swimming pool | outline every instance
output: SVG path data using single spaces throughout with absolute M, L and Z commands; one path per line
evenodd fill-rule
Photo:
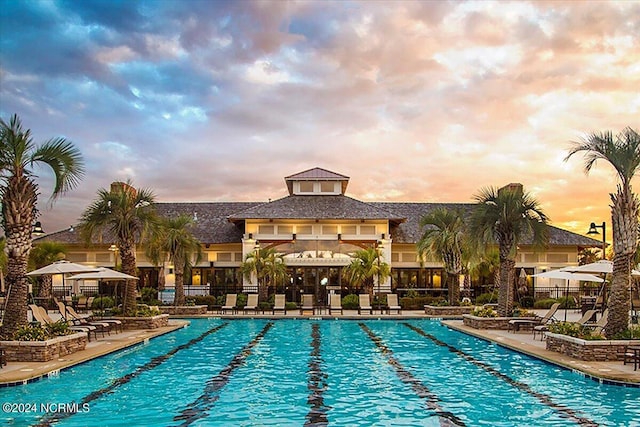
M 187 327 L 136 346 L 66 370 L 57 375 L 27 385 L 0 389 L 0 401 L 3 405 L 1 425 L 120 426 L 365 426 L 378 425 L 401 426 L 540 426 L 596 425 L 617 426 L 640 426 L 640 389 L 602 384 L 574 373 L 452 330 L 433 320 L 380 321 L 266 319 L 244 320 L 196 319 Z

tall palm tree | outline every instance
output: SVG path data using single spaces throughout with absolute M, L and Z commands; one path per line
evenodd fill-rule
M 29 129 L 24 129 L 17 115 L 13 115 L 8 123 L 0 118 L 0 192 L 2 207 L 2 224 L 6 238 L 6 247 L 8 262 L 6 279 L 8 294 L 6 310 L 0 334 L 5 337 L 11 337 L 19 327 L 27 323 L 27 303 L 28 283 L 26 277 L 28 259 L 32 246 L 31 234 L 34 221 L 37 216 L 38 187 L 35 180 L 36 176 L 30 168 L 37 163 L 48 165 L 54 173 L 54 185 L 50 201 L 53 202 L 56 198 L 77 185 L 84 172 L 83 160 L 79 151 L 71 142 L 59 137 L 50 139 L 39 146 L 34 143 Z
M 154 203 L 156 198 L 150 189 L 135 189 L 129 179 L 126 183 L 116 182 L 111 184 L 110 190 L 100 189 L 97 198 L 82 214 L 78 228 L 86 243 L 90 244 L 96 237 L 104 238 L 103 233 L 107 233 L 107 238 L 115 239 L 121 259 L 122 272 L 136 276 L 136 242 L 144 242 L 148 236 L 151 226 L 155 224 L 156 218 Z M 128 315 L 136 315 L 136 280 L 126 280 L 125 295 L 123 306 L 123 312 Z
M 628 328 L 629 318 L 631 271 L 633 261 L 638 243 L 638 216 L 640 212 L 640 203 L 637 196 L 632 190 L 631 182 L 640 166 L 640 135 L 638 131 L 628 127 L 615 136 L 609 131 L 591 134 L 585 137 L 582 141 L 573 143 L 565 160 L 578 153 L 584 153 L 584 170 L 587 175 L 598 160 L 606 161 L 614 168 L 620 180 L 615 194 L 610 194 L 612 203 L 611 208 L 613 231 L 613 270 L 608 305 L 609 309 L 606 332 L 607 337 L 611 337 Z
M 245 258 L 240 267 L 241 272 L 246 279 L 250 280 L 255 274 L 258 284 L 259 301 L 265 301 L 268 296 L 268 290 L 271 285 L 276 286 L 284 281 L 286 277 L 286 266 L 283 255 L 279 253 L 273 248 L 262 248 L 258 247 L 253 251 L 246 254 Z
M 37 269 L 45 266 L 57 261 L 64 259 L 67 251 L 67 248 L 62 243 L 51 241 L 44 241 L 35 245 L 30 252 L 28 267 L 33 269 Z M 52 275 L 44 275 L 37 278 L 40 282 L 38 296 L 44 298 L 51 298 L 52 294 Z
M 517 245 L 525 238 L 531 238 L 534 247 L 544 247 L 548 241 L 548 219 L 535 199 L 524 191 L 521 185 L 512 185 L 499 189 L 490 187 L 481 190 L 474 198 L 477 202 L 472 214 L 469 229 L 471 235 L 476 236 L 482 248 L 497 244 L 499 252 L 500 264 L 500 279 L 498 301 L 498 313 L 503 316 L 508 316 L 512 314 L 514 295 L 513 291 L 515 276 L 515 261 L 517 253 Z
M 369 295 L 373 296 L 375 281 L 376 277 L 380 283 L 384 282 L 390 275 L 391 271 L 390 265 L 382 260 L 382 256 L 377 248 L 373 247 L 356 251 L 352 257 L 351 263 L 343 269 L 343 276 L 351 283 L 361 284 Z
M 164 264 L 165 259 L 173 263 L 175 274 L 175 286 L 174 305 L 181 306 L 185 304 L 184 283 L 184 273 L 186 268 L 193 266 L 192 261 L 199 262 L 202 256 L 202 250 L 201 243 L 195 238 L 190 229 L 194 222 L 192 217 L 187 215 L 181 215 L 174 218 L 161 218 L 155 228 L 149 244 L 147 246 L 146 253 L 150 260 L 156 265 Z
M 443 264 L 447 277 L 448 297 L 450 304 L 456 304 L 460 299 L 459 277 L 463 270 L 463 248 L 465 244 L 466 232 L 465 220 L 461 211 L 443 208 L 439 208 L 422 217 L 420 221 L 420 227 L 425 230 L 417 244 L 417 251 L 420 256 L 428 255 L 440 260 Z

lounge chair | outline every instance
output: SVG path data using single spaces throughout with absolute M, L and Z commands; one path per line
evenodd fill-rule
M 541 336 L 541 341 L 544 337 L 544 332 L 548 332 L 549 328 L 548 324 L 544 324 L 542 325 L 538 325 L 533 327 L 533 335 L 534 341 L 538 332 Z M 574 323 L 581 325 L 585 325 L 593 316 L 596 312 L 596 310 L 587 310 L 584 314 L 579 320 Z
M 104 324 L 106 323 L 109 327 L 109 331 L 114 328 L 118 332 L 123 332 L 124 328 L 123 324 L 120 320 L 114 319 L 97 319 L 92 315 L 80 316 L 82 315 L 78 314 L 72 306 L 66 306 L 66 310 L 72 321 L 77 324 L 85 321 L 90 323 L 99 323 Z M 58 302 L 60 308 L 61 303 Z M 68 319 L 69 320 L 68 316 L 64 316 Z
M 32 313 L 33 320 L 43 325 L 48 325 L 53 324 L 56 322 L 50 318 L 45 308 L 38 306 L 34 304 L 30 304 L 29 307 Z M 76 332 L 82 332 L 86 333 L 89 340 L 92 332 L 97 340 L 97 332 L 99 332 L 95 326 L 86 325 L 84 326 L 78 326 L 69 324 L 69 329 Z
M 601 317 L 594 323 L 585 323 L 584 327 L 585 326 L 591 328 L 592 332 L 592 334 L 596 335 L 598 334 L 602 334 L 607 325 L 608 317 L 608 309 L 605 309 L 602 313 Z
M 390 314 L 392 310 L 396 310 L 398 314 L 401 314 L 402 309 L 398 302 L 398 298 L 397 294 L 388 294 L 387 297 L 387 313 Z
M 258 294 L 248 294 L 247 301 L 247 302 L 243 309 L 243 313 L 248 313 L 246 312 L 252 311 L 257 314 L 258 306 Z
M 89 306 L 88 305 L 88 298 L 85 296 L 80 296 L 77 301 L 76 306 L 77 307 L 79 311 L 86 311 L 91 307 Z
M 330 316 L 334 310 L 339 310 L 341 315 L 342 313 L 343 315 L 343 311 L 341 303 L 341 295 L 339 294 L 331 294 L 330 299 L 330 303 L 329 312 Z
M 237 300 L 237 294 L 227 294 L 226 297 L 225 306 L 224 304 L 221 308 L 221 313 L 223 314 L 227 311 L 231 311 L 231 314 L 235 314 L 237 311 L 237 306 L 236 308 Z
M 514 319 L 509 321 L 508 328 L 509 331 L 518 332 L 522 327 L 527 327 L 532 329 L 536 326 L 541 325 L 545 325 L 553 320 L 555 320 L 554 316 L 558 309 L 561 303 L 554 303 L 543 317 L 536 316 L 536 318 L 532 319 Z
M 312 294 L 303 294 L 302 297 L 302 301 L 300 310 L 300 314 L 303 315 L 305 311 L 309 311 L 313 314 L 314 311 L 313 296 Z
M 112 328 L 117 327 L 113 324 L 108 322 L 96 321 L 91 321 L 89 317 L 83 317 L 79 315 L 74 311 L 72 306 L 66 306 L 61 302 L 56 300 L 56 304 L 61 315 L 66 321 L 76 326 L 92 326 L 97 328 L 97 332 L 101 332 L 104 337 L 104 333 L 110 334 Z
M 373 309 L 370 303 L 370 298 L 369 294 L 360 294 L 359 297 L 359 303 L 358 314 L 362 314 L 362 311 L 368 311 L 370 315 L 371 314 L 372 314 Z
M 284 294 L 276 294 L 275 296 L 274 305 L 272 310 L 272 314 L 276 314 L 275 313 L 280 311 L 286 314 L 286 299 Z

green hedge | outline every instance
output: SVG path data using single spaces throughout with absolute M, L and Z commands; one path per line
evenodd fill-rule
M 350 294 L 342 298 L 341 304 L 343 309 L 358 309 L 359 307 L 359 299 L 358 295 L 352 294 Z

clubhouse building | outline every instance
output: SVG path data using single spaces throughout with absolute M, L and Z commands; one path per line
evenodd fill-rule
M 288 196 L 270 202 L 244 202 L 156 203 L 157 212 L 163 216 L 191 215 L 194 220 L 193 234 L 202 244 L 204 257 L 185 278 L 188 294 L 221 294 L 257 291 L 257 285 L 241 276 L 240 266 L 246 255 L 259 248 L 271 247 L 283 254 L 288 270 L 287 278 L 277 292 L 286 294 L 287 301 L 299 301 L 299 294 L 313 293 L 319 303 L 326 302 L 327 293 L 346 293 L 341 272 L 351 261 L 350 254 L 363 248 L 374 247 L 382 253 L 382 260 L 391 266 L 391 277 L 381 283 L 376 283 L 376 292 L 394 292 L 401 295 L 411 289 L 418 292 L 447 296 L 442 265 L 434 260 L 420 259 L 415 247 L 422 234 L 419 223 L 423 216 L 440 207 L 471 210 L 473 203 L 364 202 L 345 195 L 350 177 L 320 168 L 314 168 L 285 177 Z M 517 272 L 522 276 L 576 264 L 579 252 L 585 248 L 601 247 L 600 241 L 551 226 L 549 246 L 544 252 L 536 252 L 528 242 L 520 242 L 516 263 Z M 34 243 L 49 240 L 64 244 L 68 249 L 66 260 L 92 266 L 115 267 L 118 262 L 118 253 L 113 241 L 106 238 L 97 240 L 89 247 L 83 244 L 77 230 L 71 228 L 34 239 Z M 149 262 L 139 247 L 137 259 L 141 287 L 158 285 L 161 270 Z M 174 285 L 173 266 L 166 262 L 164 270 L 165 287 L 170 290 Z M 542 279 L 537 282 L 545 286 L 554 286 L 553 281 Z M 471 295 L 480 284 L 473 284 L 474 289 L 466 289 L 462 292 Z M 87 281 L 86 286 L 97 286 Z

